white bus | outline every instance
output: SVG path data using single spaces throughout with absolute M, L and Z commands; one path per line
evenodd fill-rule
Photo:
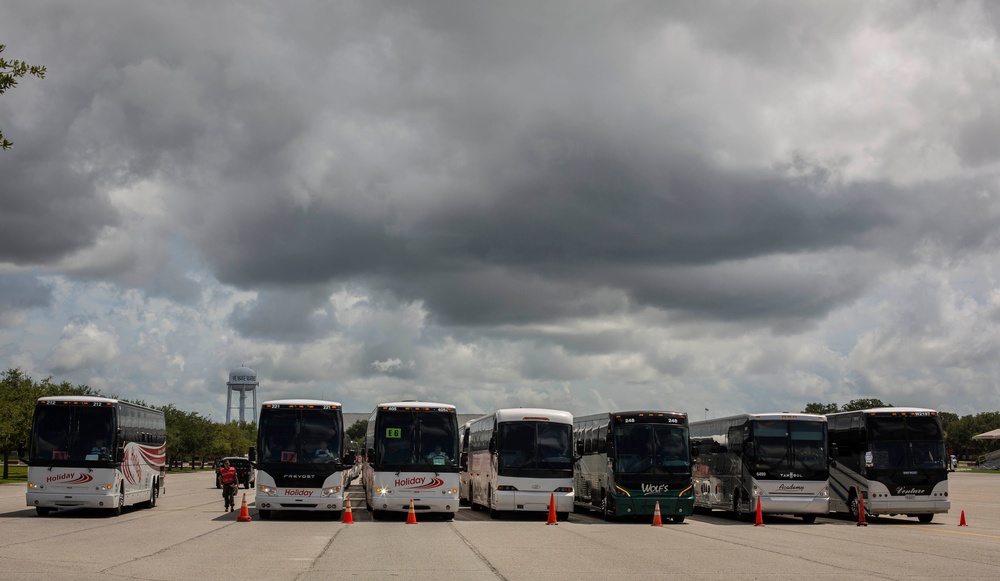
M 344 508 L 346 483 L 345 478 L 354 460 L 353 455 L 344 453 L 345 432 L 343 424 L 342 407 L 339 402 L 307 399 L 287 399 L 263 402 L 259 416 L 257 448 L 251 448 L 249 456 L 256 469 L 256 508 L 261 519 L 269 519 L 273 511 L 313 511 L 326 513 L 332 518 L 339 518 Z
M 946 513 L 950 508 L 944 438 L 939 416 L 935 410 L 921 408 L 889 407 L 828 414 L 829 434 L 833 459 L 830 465 L 831 509 L 836 512 L 848 513 L 855 519 L 859 518 L 859 498 L 863 498 L 865 512 L 869 515 L 914 515 L 922 524 L 931 522 L 935 513 Z
M 139 504 L 146 508 L 154 508 L 162 487 L 165 465 L 165 422 L 163 412 L 115 399 L 91 396 L 41 397 L 36 403 L 32 424 L 28 462 L 27 506 L 34 506 L 38 515 L 45 516 L 52 510 L 78 507 L 105 509 L 119 516 L 125 506 Z
M 813 523 L 817 516 L 829 514 L 827 423 L 825 416 L 809 414 L 768 413 L 764 414 L 747 414 L 690 423 L 692 447 L 692 480 L 694 487 L 696 509 L 719 509 L 732 511 L 741 520 L 753 518 L 759 501 L 762 514 L 784 514 L 799 515 L 807 523 Z
M 492 518 L 498 518 L 503 512 L 526 511 L 547 511 L 554 494 L 557 519 L 566 520 L 573 507 L 573 466 L 574 460 L 572 443 L 573 417 L 569 412 L 549 409 L 517 408 L 500 410 L 472 421 L 470 431 L 468 466 L 471 506 L 475 510 L 488 509 Z
M 458 452 L 459 430 L 455 405 L 414 401 L 380 403 L 371 414 L 367 428 L 362 478 L 366 507 L 377 519 L 388 513 L 407 513 L 412 503 L 415 513 L 433 513 L 452 519 L 459 508 L 458 488 L 459 480 Z

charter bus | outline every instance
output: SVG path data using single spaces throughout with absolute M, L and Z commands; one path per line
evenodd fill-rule
M 345 479 L 354 461 L 353 455 L 344 453 L 345 432 L 343 424 L 342 407 L 340 402 L 308 399 L 285 399 L 262 402 L 260 411 L 256 448 L 250 448 L 249 456 L 256 470 L 256 507 L 261 519 L 269 519 L 273 511 L 309 511 L 325 513 L 332 518 L 338 518 L 344 509 L 346 484 Z
M 388 513 L 407 513 L 412 503 L 414 513 L 434 513 L 449 519 L 454 518 L 459 506 L 458 490 L 459 480 L 458 450 L 459 444 L 459 430 L 455 405 L 419 401 L 384 402 L 375 407 L 368 421 L 365 443 L 365 454 L 362 476 L 366 507 L 376 519 Z
M 849 514 L 859 519 L 859 498 L 863 498 L 865 512 L 869 515 L 914 515 L 922 524 L 931 522 L 935 513 L 947 513 L 950 508 L 944 438 L 939 415 L 935 410 L 919 408 L 889 407 L 828 414 L 829 434 L 833 459 L 830 465 L 831 509 L 836 512 Z
M 577 507 L 599 511 L 606 520 L 624 516 L 652 516 L 658 501 L 662 515 L 680 523 L 693 512 L 694 496 L 692 491 L 688 419 L 687 413 L 671 411 L 615 411 L 577 417 L 573 423 L 577 454 L 582 457 L 574 466 L 575 503 Z
M 55 509 L 78 508 L 104 509 L 114 515 L 120 515 L 124 507 L 137 504 L 145 508 L 153 508 L 162 489 L 165 466 L 165 419 L 162 411 L 110 398 L 93 396 L 55 396 L 38 398 L 34 411 L 27 459 L 28 477 L 26 500 L 28 506 L 33 506 L 40 517 Z
M 499 518 L 504 512 L 549 512 L 550 503 L 554 498 L 556 519 L 566 520 L 573 507 L 573 456 L 572 437 L 573 417 L 571 413 L 559 410 L 532 408 L 501 409 L 471 421 L 469 451 L 464 467 L 468 472 L 469 488 L 467 492 L 473 510 L 488 509 L 492 518 Z
M 691 423 L 692 458 L 695 509 L 719 509 L 731 511 L 742 521 L 753 517 L 759 503 L 761 514 L 787 514 L 800 516 L 807 523 L 813 523 L 818 515 L 829 514 L 827 421 L 824 415 L 779 413 L 745 414 Z

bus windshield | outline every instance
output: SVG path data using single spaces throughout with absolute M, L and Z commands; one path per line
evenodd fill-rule
M 877 469 L 922 469 L 945 468 L 945 450 L 942 432 L 936 418 L 923 416 L 915 417 L 870 417 L 868 423 L 868 427 L 872 453 L 873 467 Z
M 420 465 L 443 466 L 456 466 L 458 437 L 457 416 L 452 412 L 422 411 L 386 411 L 381 413 L 376 430 L 379 463 L 383 466 L 411 466 Z
M 499 423 L 498 462 L 498 474 L 505 476 L 561 476 L 571 474 L 573 465 L 571 444 L 572 438 L 572 426 L 568 424 L 545 422 L 520 421 Z
M 764 420 L 753 423 L 753 440 L 755 447 L 755 457 L 751 459 L 754 463 L 756 472 L 766 472 L 769 478 L 791 478 L 820 479 L 826 477 L 826 454 L 824 436 L 824 425 L 819 422 L 803 422 L 779 420 Z
M 114 408 L 110 406 L 57 406 L 39 405 L 36 410 L 32 433 L 30 459 L 37 461 L 65 460 L 84 461 L 111 460 L 115 444 Z
M 277 408 L 262 410 L 260 421 L 259 434 L 263 462 L 277 462 L 303 464 L 332 463 L 341 463 L 341 436 L 343 432 L 338 409 L 305 409 Z
M 687 438 L 688 432 L 686 428 L 674 425 L 643 423 L 615 425 L 614 440 L 616 462 L 615 466 L 616 472 L 626 474 L 661 474 L 686 473 L 690 471 Z

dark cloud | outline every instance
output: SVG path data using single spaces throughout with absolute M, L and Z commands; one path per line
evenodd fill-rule
M 196 392 L 217 362 L 250 355 L 274 371 L 284 393 L 313 381 L 341 381 L 361 400 L 370 393 L 435 392 L 429 385 L 469 385 L 467 401 L 500 403 L 494 388 L 521 398 L 518 381 L 596 382 L 616 397 L 623 385 L 654 395 L 660 383 L 714 385 L 722 397 L 774 388 L 760 399 L 778 404 L 790 385 L 801 392 L 885 389 L 915 366 L 904 338 L 919 336 L 884 314 L 899 301 L 924 314 L 931 304 L 973 303 L 959 314 L 943 308 L 929 337 L 955 327 L 953 345 L 969 341 L 960 320 L 995 317 L 992 261 L 998 243 L 996 63 L 991 54 L 998 23 L 993 5 L 896 2 L 832 4 L 549 1 L 493 3 L 365 1 L 324 4 L 292 1 L 278 11 L 223 3 L 96 4 L 24 2 L 3 11 L 11 54 L 50 67 L 47 79 L 27 81 L 0 100 L 0 123 L 17 145 L 0 156 L 0 264 L 42 268 L 71 280 L 62 294 L 29 275 L 0 279 L 0 316 L 50 306 L 54 312 L 18 358 L 51 349 L 53 370 L 111 372 L 123 386 L 164 360 Z M 926 304 L 896 290 L 923 268 L 951 277 Z M 690 351 L 657 346 L 684 333 Z M 108 317 L 124 300 L 131 306 L 118 319 Z M 996 370 L 979 371 L 986 386 Z M 234 304 L 233 291 L 253 297 Z
M 31 309 L 50 307 L 53 299 L 52 285 L 40 279 L 35 275 L 26 273 L 0 275 L 0 325 L 4 320 L 6 315 Z
M 336 321 L 330 310 L 328 302 L 329 292 L 324 292 L 323 287 L 297 290 L 263 291 L 255 299 L 237 304 L 228 318 L 229 324 L 244 336 L 268 340 L 283 341 L 295 343 L 315 340 L 328 334 L 332 331 Z
M 46 264 L 93 244 L 103 228 L 117 223 L 117 214 L 104 195 L 97 191 L 91 175 L 69 169 L 70 158 L 51 153 L 48 147 L 60 148 L 56 143 L 38 144 L 22 137 L 15 148 L 0 155 L 0 175 L 4 176 L 0 188 L 0 260 L 21 265 Z

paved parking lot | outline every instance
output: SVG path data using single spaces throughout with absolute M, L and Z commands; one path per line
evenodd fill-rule
M 24 485 L 0 485 L 0 579 L 154 579 L 161 580 L 234 579 L 314 580 L 336 578 L 367 579 L 403 578 L 412 580 L 659 579 L 666 577 L 693 579 L 996 579 L 1000 566 L 1000 474 L 956 473 L 951 480 L 952 511 L 925 525 L 904 517 L 874 519 L 864 528 L 847 519 L 822 518 L 810 526 L 799 519 L 768 518 L 761 528 L 720 515 L 695 515 L 682 524 L 668 523 L 658 528 L 643 522 L 607 523 L 592 515 L 577 514 L 556 526 L 546 526 L 544 513 L 492 521 L 487 514 L 463 508 L 453 522 L 422 518 L 417 525 L 404 525 L 404 518 L 374 522 L 364 510 L 359 488 L 353 486 L 354 526 L 309 515 L 284 515 L 262 522 L 253 509 L 253 490 L 247 494 L 252 522 L 237 522 L 237 513 L 224 513 L 212 472 L 169 474 L 167 492 L 153 510 L 130 509 L 117 518 L 87 511 L 67 511 L 40 518 L 24 504 Z M 969 527 L 957 526 L 964 509 Z

